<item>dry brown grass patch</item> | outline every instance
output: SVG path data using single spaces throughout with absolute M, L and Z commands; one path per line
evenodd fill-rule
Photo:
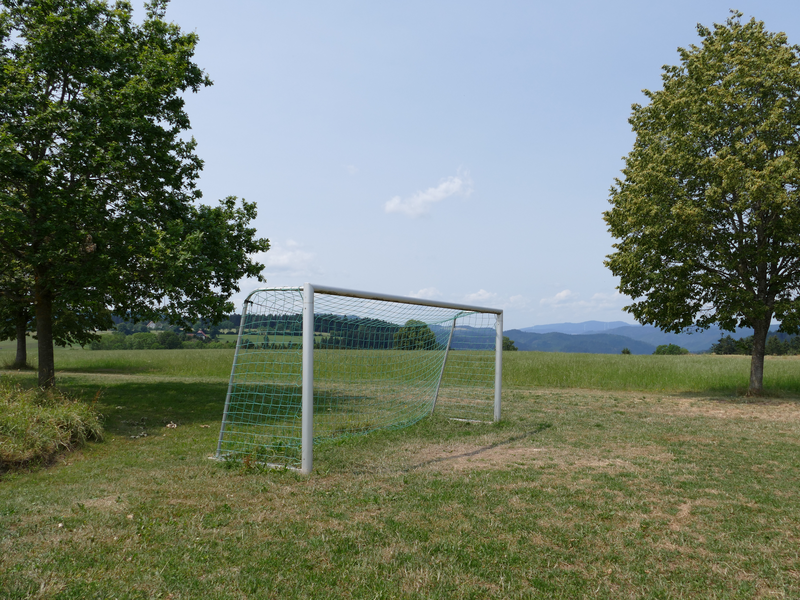
M 113 495 L 112 495 L 101 498 L 90 499 L 77 503 L 86 508 L 99 510 L 105 512 L 123 512 L 127 505 L 123 502 L 119 501 L 119 496 Z
M 545 449 L 530 447 L 484 446 L 472 444 L 449 444 L 447 445 L 433 445 L 408 453 L 409 470 L 456 471 L 513 468 L 515 463 L 522 463 L 526 464 L 534 457 L 542 453 Z
M 790 401 L 774 399 L 759 399 L 758 401 L 746 402 L 738 400 L 711 398 L 673 397 L 662 398 L 659 403 L 650 408 L 654 412 L 679 416 L 702 416 L 723 419 L 742 419 L 742 418 L 794 423 L 800 423 L 800 403 Z

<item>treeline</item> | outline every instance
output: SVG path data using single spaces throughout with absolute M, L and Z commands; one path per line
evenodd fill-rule
M 315 337 L 314 349 L 366 349 L 377 350 L 401 349 L 405 350 L 442 349 L 446 346 L 451 330 L 451 325 L 428 325 L 421 321 L 412 319 L 401 325 L 380 319 L 324 313 L 315 315 L 314 321 Z M 301 314 L 249 314 L 246 318 L 244 330 L 247 338 L 242 342 L 243 348 L 276 350 L 300 348 L 303 328 L 303 318 Z M 475 328 L 459 326 L 454 332 L 451 348 L 455 350 L 483 350 L 494 347 L 496 333 L 493 328 Z M 230 321 L 240 321 L 241 315 L 230 315 Z
M 784 333 L 776 333 L 770 335 L 767 339 L 765 347 L 765 355 L 796 355 L 800 354 L 800 336 L 789 335 Z M 727 335 L 719 339 L 717 343 L 712 345 L 710 350 L 712 354 L 727 355 L 752 355 L 753 343 L 753 336 L 748 336 L 737 340 Z
M 209 338 L 190 337 L 185 333 L 179 333 L 172 331 L 162 331 L 157 333 L 147 332 L 138 332 L 128 335 L 120 332 L 116 332 L 109 335 L 104 335 L 98 340 L 90 342 L 90 350 L 146 350 L 169 349 L 232 349 L 236 345 L 231 342 L 216 341 Z
M 402 329 L 400 325 L 382 320 L 331 314 L 319 314 L 314 317 L 315 334 L 324 334 L 324 337 L 315 344 L 322 348 L 373 349 L 387 349 L 392 348 L 395 335 Z M 269 315 L 248 315 L 245 325 L 246 330 L 257 329 L 267 332 L 268 335 L 282 335 L 301 336 L 303 328 L 302 314 L 280 315 Z
M 329 314 L 315 315 L 315 349 L 400 349 L 407 350 L 430 349 L 442 349 L 444 345 L 430 327 L 421 321 L 409 320 L 402 326 L 384 320 Z M 245 326 L 246 330 L 257 329 L 261 332 L 266 332 L 258 340 L 250 339 L 243 341 L 242 348 L 283 349 L 299 348 L 302 344 L 292 341 L 287 343 L 281 340 L 271 340 L 270 336 L 278 337 L 289 336 L 299 339 L 302 335 L 302 315 L 259 315 L 248 316 Z
M 241 315 L 237 314 L 231 314 L 217 325 L 213 325 L 210 321 L 202 320 L 195 322 L 192 326 L 193 331 L 203 330 L 208 336 L 215 337 L 225 331 L 237 331 L 241 320 Z M 143 333 L 151 331 L 146 322 L 113 317 L 115 331 L 127 335 L 132 335 L 136 333 Z M 154 323 L 157 330 L 172 331 L 179 334 L 185 332 L 181 327 L 169 325 L 162 321 Z

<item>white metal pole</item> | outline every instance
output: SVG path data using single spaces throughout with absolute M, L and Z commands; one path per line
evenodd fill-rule
M 222 422 L 219 436 L 217 449 L 215 457 L 221 459 L 221 450 L 230 403 L 231 396 L 234 383 L 234 378 L 237 361 L 246 318 L 248 305 L 251 304 L 250 298 L 253 294 L 250 294 L 243 304 L 237 341 L 235 350 L 224 408 Z
M 311 284 L 316 293 L 321 293 L 340 296 L 379 300 L 417 305 L 456 309 L 465 312 L 472 312 L 498 314 L 502 313 L 501 309 L 445 302 L 440 302 L 409 297 L 375 293 L 347 289 L 315 284 Z M 258 288 L 253 292 L 262 291 L 274 290 L 291 291 L 304 289 L 297 287 L 272 287 Z
M 454 318 L 449 335 L 447 344 L 444 355 L 442 364 L 434 396 L 431 411 L 431 415 L 434 412 L 438 398 L 444 371 L 445 369 L 452 341 L 456 320 L 458 318 Z
M 368 299 L 372 299 L 416 305 L 430 306 L 455 309 L 467 312 L 486 312 L 494 314 L 500 314 L 503 310 L 486 307 L 477 307 L 472 305 L 468 305 L 446 302 L 441 302 L 409 297 L 374 293 L 315 284 L 312 284 L 316 293 L 323 293 L 327 294 Z
M 313 421 L 314 403 L 313 399 L 314 337 L 314 286 L 307 282 L 304 287 L 303 298 L 303 323 L 302 374 L 302 399 L 301 422 L 301 473 L 308 474 L 312 471 L 313 463 Z
M 495 387 L 494 410 L 494 421 L 497 422 L 501 420 L 501 402 L 502 380 L 502 362 L 503 340 L 503 315 L 501 311 L 497 316 L 496 327 L 496 346 L 495 369 Z

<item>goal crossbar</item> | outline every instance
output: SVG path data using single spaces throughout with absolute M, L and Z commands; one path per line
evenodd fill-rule
M 335 295 L 367 299 L 434 307 L 447 308 L 472 312 L 490 313 L 500 315 L 503 313 L 502 309 L 483 307 L 456 303 L 444 302 L 418 298 L 394 295 L 374 293 L 328 286 L 307 283 L 305 286 L 310 286 L 311 292 L 323 293 Z M 284 288 L 287 289 L 304 289 L 302 288 Z

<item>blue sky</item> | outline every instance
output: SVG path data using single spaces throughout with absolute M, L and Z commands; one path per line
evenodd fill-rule
M 257 232 L 272 241 L 272 249 L 261 258 L 270 285 L 298 285 L 308 281 L 341 287 L 503 307 L 507 329 L 564 321 L 632 320 L 603 261 L 613 244 L 600 214 L 607 208 L 608 191 L 635 139 L 627 122 L 631 104 L 644 101 L 641 89 L 659 89 L 662 65 L 678 63 L 677 48 L 699 42 L 695 25 L 726 21 L 731 7 L 765 22 L 768 31 L 785 31 L 791 43 L 800 44 L 800 2 L 752 2 L 689 1 L 653 2 L 451 2 L 275 2 L 248 0 L 172 0 L 166 16 L 200 38 L 196 59 L 215 84 L 186 99 L 193 130 L 205 166 L 200 183 L 207 204 L 231 194 L 258 203 Z M 236 305 L 256 283 L 244 280 Z

